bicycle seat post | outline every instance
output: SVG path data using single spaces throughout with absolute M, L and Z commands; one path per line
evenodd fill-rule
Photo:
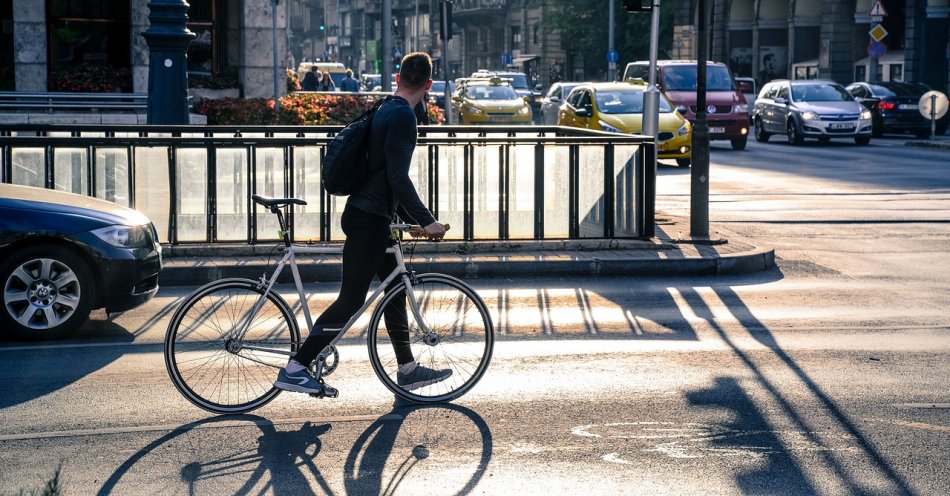
M 282 212 L 278 206 L 275 205 L 270 207 L 271 212 L 277 215 L 280 231 L 280 237 L 283 241 L 285 246 L 289 248 L 291 246 L 291 242 L 289 232 L 286 227 L 284 217 Z

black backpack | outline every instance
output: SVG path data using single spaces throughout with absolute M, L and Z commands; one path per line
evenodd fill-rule
M 373 115 L 389 97 L 376 102 L 373 107 L 349 124 L 334 137 L 326 147 L 321 168 L 321 181 L 324 188 L 329 194 L 337 196 L 346 196 L 356 192 L 365 184 L 373 171 L 370 171 L 368 139 L 371 131 Z

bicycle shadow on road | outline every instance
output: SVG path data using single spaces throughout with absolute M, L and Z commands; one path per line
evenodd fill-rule
M 394 494 L 402 484 L 421 494 L 467 495 L 471 493 L 484 475 L 492 456 L 493 446 L 492 434 L 486 422 L 473 410 L 454 404 L 398 406 L 372 423 L 355 442 L 344 464 L 344 482 L 347 494 Z M 447 479 L 447 474 L 471 472 L 471 477 L 464 481 Z
M 343 491 L 339 489 L 339 476 L 326 477 L 320 466 L 336 466 L 342 451 L 331 445 L 346 437 L 346 425 L 352 421 L 342 421 L 342 432 L 329 439 L 334 422 L 277 422 L 255 415 L 222 415 L 185 424 L 173 429 L 137 450 L 113 472 L 97 491 L 98 495 L 117 494 L 392 494 L 402 485 L 431 494 L 470 494 L 484 475 L 492 454 L 492 434 L 485 421 L 472 410 L 453 404 L 400 406 L 378 417 L 356 438 L 343 465 Z M 450 480 L 448 473 L 471 473 L 467 480 Z M 318 463 L 326 449 L 333 462 Z
M 747 495 L 766 491 L 777 477 L 782 478 L 789 488 L 799 488 L 801 494 L 814 494 L 817 490 L 809 484 L 808 480 L 819 480 L 828 487 L 838 487 L 849 494 L 914 494 L 907 481 L 891 465 L 842 408 L 799 364 L 777 341 L 767 326 L 756 318 L 752 311 L 735 291 L 727 287 L 714 287 L 716 295 L 735 317 L 745 332 L 767 350 L 767 357 L 743 347 L 734 338 L 744 337 L 733 331 L 728 331 L 713 318 L 713 310 L 698 292 L 691 288 L 681 287 L 679 291 L 695 314 L 705 319 L 707 325 L 751 374 L 751 383 L 745 387 L 733 377 L 718 377 L 713 388 L 687 393 L 687 399 L 691 405 L 707 408 L 725 409 L 733 418 L 742 420 L 741 427 L 735 426 L 739 434 L 713 439 L 711 445 L 718 449 L 761 447 L 766 456 L 772 456 L 768 466 L 739 475 L 737 483 Z M 774 405 L 777 411 L 769 415 L 775 419 L 770 422 L 762 415 L 762 404 Z M 794 460 L 806 457 L 813 462 L 804 467 Z M 753 388 L 760 392 L 753 402 L 750 392 Z M 775 377 L 779 374 L 792 378 L 783 382 Z M 782 426 L 777 428 L 775 420 L 781 420 Z

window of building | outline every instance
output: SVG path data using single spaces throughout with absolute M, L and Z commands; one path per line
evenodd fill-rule
M 215 21 L 217 12 L 214 0 L 190 0 L 189 3 L 187 28 L 195 34 L 195 38 L 191 41 L 187 53 L 189 73 L 209 75 L 219 72 L 215 55 L 216 37 Z
M 532 28 L 533 32 L 533 43 L 536 47 L 541 45 L 540 40 L 540 23 L 535 23 Z
M 522 47 L 522 35 L 520 26 L 511 26 L 511 50 L 520 50 Z
M 106 0 L 48 0 L 46 5 L 48 46 L 48 86 L 51 91 L 96 92 L 131 91 L 131 46 L 129 2 L 117 2 Z

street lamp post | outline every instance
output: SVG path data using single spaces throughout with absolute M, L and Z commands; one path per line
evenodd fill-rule
M 381 77 L 382 91 L 387 92 L 393 91 L 391 80 L 393 69 L 392 63 L 394 54 L 393 51 L 392 28 L 392 0 L 382 0 L 382 72 Z
M 707 46 L 706 31 L 706 0 L 698 0 L 697 81 L 697 101 L 696 118 L 692 132 L 691 173 L 691 180 L 690 233 L 692 238 L 709 238 L 709 131 L 707 122 L 706 107 L 707 70 L 706 57 Z

